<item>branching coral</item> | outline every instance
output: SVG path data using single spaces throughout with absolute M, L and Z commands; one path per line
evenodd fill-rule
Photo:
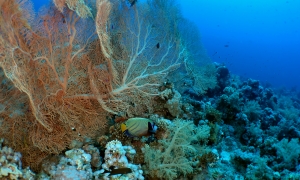
M 245 106 L 243 107 L 243 111 L 247 116 L 247 118 L 251 121 L 258 120 L 262 112 L 262 110 L 258 102 L 253 100 L 246 102 Z
M 277 166 L 283 168 L 281 167 L 288 169 L 294 168 L 298 164 L 298 160 L 300 153 L 300 146 L 299 139 L 294 138 L 289 141 L 288 139 L 283 139 L 279 142 L 278 142 L 272 146 L 275 147 L 277 151 L 277 155 L 284 160 L 283 161 L 280 165 Z
M 106 126 L 105 114 L 103 110 L 94 98 L 86 98 L 91 92 L 87 73 L 90 63 L 93 67 L 103 62 L 100 46 L 98 41 L 94 24 L 93 19 L 82 19 L 72 11 L 67 9 L 62 13 L 58 11 L 55 7 L 47 7 L 41 11 L 36 20 L 32 22 L 30 7 L 24 6 L 25 1 L 13 1 L 5 0 L 1 2 L 0 27 L 0 64 L 6 76 L 23 94 L 26 98 L 29 108 L 23 117 L 18 119 L 14 117 L 6 121 L 4 127 L 11 127 L 12 132 L 14 139 L 23 151 L 32 149 L 27 147 L 32 145 L 48 153 L 58 153 L 67 147 L 72 139 L 81 139 L 85 136 L 92 137 L 100 133 Z M 87 95 L 85 96 L 76 96 L 83 94 Z
M 91 137 L 101 134 L 106 126 L 106 113 L 121 114 L 129 116 L 140 115 L 151 112 L 155 102 L 153 97 L 159 95 L 159 88 L 168 73 L 178 68 L 184 60 L 186 53 L 186 47 L 179 36 L 178 23 L 181 16 L 176 5 L 171 1 L 142 1 L 131 7 L 124 1 L 97 0 L 97 10 L 96 19 L 81 17 L 89 17 L 91 13 L 84 0 L 54 0 L 54 5 L 42 8 L 34 21 L 31 3 L 26 0 L 0 0 L 0 64 L 5 75 L 20 92 L 26 105 L 26 111 L 21 117 L 5 118 L 5 133 L 11 130 L 14 146 L 20 148 L 24 154 L 30 156 L 30 150 L 34 150 L 34 154 L 40 154 L 44 156 L 51 153 L 57 154 L 63 151 L 73 139 L 82 140 L 84 136 Z M 176 137 L 173 143 L 175 144 L 181 139 Z M 179 158 L 178 161 L 186 161 Z M 42 150 L 37 152 L 36 148 Z
M 68 6 L 68 8 L 76 12 L 80 17 L 84 18 L 89 17 L 93 16 L 92 15 L 90 7 L 87 6 L 84 0 L 53 0 L 53 2 L 59 11 L 63 12 L 66 5 Z
M 204 125 L 197 127 L 190 121 L 184 121 L 177 118 L 172 125 L 171 123 L 167 130 L 168 138 L 159 140 L 159 144 L 158 147 L 154 147 L 147 145 L 144 148 L 145 160 L 147 172 L 151 177 L 155 177 L 169 179 L 175 179 L 182 175 L 186 175 L 193 172 L 193 166 L 196 166 L 197 162 L 192 160 L 194 157 L 196 160 L 197 151 L 192 144 L 193 141 L 203 141 L 209 137 L 210 127 L 206 125 Z
M 126 112 L 128 116 L 139 115 L 145 112 L 151 112 L 152 97 L 159 94 L 157 89 L 162 83 L 163 78 L 170 72 L 177 68 L 180 64 L 182 60 L 182 55 L 185 49 L 180 49 L 180 42 L 176 37 L 176 29 L 168 26 L 161 26 L 161 24 L 168 24 L 173 23 L 176 13 L 170 12 L 174 16 L 169 19 L 163 14 L 159 17 L 153 17 L 153 14 L 157 14 L 161 7 L 152 7 L 153 2 L 149 1 L 149 4 L 142 2 L 136 4 L 134 8 L 128 7 L 125 1 L 118 1 L 113 5 L 118 7 L 111 15 L 111 28 L 108 29 L 103 26 L 103 18 L 102 14 L 97 14 L 96 20 L 97 32 L 100 40 L 102 51 L 106 58 L 106 62 L 102 69 L 98 69 L 99 75 L 104 74 L 108 74 L 107 79 L 108 83 L 106 87 L 109 93 L 107 94 L 100 94 L 97 90 L 102 86 L 94 79 L 101 79 L 98 75 L 92 72 L 90 73 L 91 85 L 92 89 L 97 96 L 97 100 L 101 104 L 103 108 L 112 113 L 117 114 Z M 107 8 L 102 8 L 101 3 L 99 3 L 100 8 L 105 10 Z M 109 36 L 105 33 L 109 30 Z

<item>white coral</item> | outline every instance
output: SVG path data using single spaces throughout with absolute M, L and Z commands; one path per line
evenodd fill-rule
M 9 179 L 14 180 L 21 179 L 19 178 L 28 179 L 34 179 L 34 175 L 36 175 L 30 171 L 31 170 L 27 168 L 27 169 L 22 170 L 21 161 L 21 154 L 18 152 L 14 152 L 11 148 L 6 146 L 2 147 L 3 139 L 0 139 L 0 178 L 9 177 Z
M 44 169 L 44 170 L 46 174 L 42 174 L 46 177 L 40 178 L 43 179 L 57 179 L 72 180 L 91 179 L 95 176 L 92 169 L 91 163 L 92 155 L 80 148 L 75 148 L 65 152 L 65 157 L 60 157 L 60 159 L 59 164 L 52 164 L 50 168 L 48 169 Z M 49 166 L 49 162 L 45 162 L 45 166 Z
M 143 180 L 144 178 L 142 174 L 143 172 L 140 165 L 137 165 L 129 163 L 127 157 L 128 157 L 133 160 L 133 157 L 136 152 L 131 146 L 122 146 L 121 142 L 117 140 L 114 140 L 107 143 L 105 153 L 105 159 L 104 157 L 105 162 L 102 166 L 102 168 L 108 171 L 112 170 L 109 168 L 114 167 L 117 169 L 122 168 L 130 168 L 132 171 L 132 173 L 125 174 L 121 175 L 115 175 L 109 177 L 116 178 L 117 178 L 121 176 L 123 178 L 127 177 L 127 179 L 134 179 Z M 109 173 L 106 173 L 103 178 L 105 179 L 109 179 L 108 177 Z
M 77 166 L 78 171 L 79 170 L 83 170 L 87 168 L 86 165 L 87 164 L 89 165 L 91 161 L 91 155 L 85 152 L 84 150 L 80 149 L 73 149 L 71 150 L 65 152 L 65 153 L 68 158 L 73 162 L 70 163 L 78 165 Z

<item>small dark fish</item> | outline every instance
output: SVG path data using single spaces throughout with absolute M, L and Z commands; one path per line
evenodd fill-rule
M 66 20 L 64 15 L 62 13 L 62 17 L 63 23 L 66 23 Z
M 132 170 L 129 168 L 121 168 L 117 169 L 109 168 L 113 170 L 109 171 L 104 171 L 104 173 L 110 173 L 109 176 L 121 174 L 125 174 L 132 173 Z
M 128 0 L 130 4 L 130 8 L 131 7 L 138 1 L 136 0 Z
M 224 44 L 224 47 L 228 47 L 230 46 L 226 44 L 225 46 Z
M 216 51 L 212 56 L 216 55 L 217 53 Z
M 157 49 L 161 48 L 160 47 L 160 43 L 157 43 L 156 46 Z

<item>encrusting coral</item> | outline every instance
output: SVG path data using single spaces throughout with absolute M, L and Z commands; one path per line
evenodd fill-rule
M 136 151 L 130 146 L 122 146 L 121 142 L 117 140 L 114 140 L 107 143 L 105 153 L 105 159 L 104 157 L 105 162 L 102 164 L 102 168 L 108 172 L 104 174 L 103 179 L 107 180 L 112 179 L 118 179 L 122 177 L 122 178 L 129 179 L 144 180 L 143 173 L 143 172 L 140 165 L 136 165 L 128 162 L 128 158 L 133 159 L 133 157 L 136 153 Z M 110 170 L 112 173 L 112 166 L 114 170 L 115 169 L 130 168 L 132 172 L 127 174 L 123 174 L 111 175 L 110 177 Z
M 29 169 L 27 168 L 22 170 L 21 153 L 17 152 L 14 152 L 11 148 L 6 146 L 2 147 L 3 143 L 3 139 L 0 139 L 0 179 L 4 178 L 8 178 L 12 180 L 16 180 L 21 178 L 26 179 L 34 179 L 35 174 Z
M 119 140 L 113 140 L 107 143 L 104 158 L 104 162 L 102 162 L 102 158 L 100 158 L 100 153 L 97 148 L 92 145 L 85 145 L 80 148 L 76 148 L 66 151 L 65 155 L 57 156 L 57 159 L 49 159 L 43 163 L 42 173 L 38 174 L 37 179 L 70 179 L 75 180 L 80 179 L 113 180 L 121 179 L 138 180 L 144 180 L 143 173 L 140 165 L 136 165 L 129 162 L 132 159 L 136 152 L 131 146 L 123 146 Z M 129 170 L 131 172 L 122 172 L 123 169 Z M 119 172 L 115 174 L 116 170 Z M 93 159 L 95 160 L 93 163 Z

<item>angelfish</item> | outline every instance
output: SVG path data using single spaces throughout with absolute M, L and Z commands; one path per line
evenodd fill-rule
M 138 118 L 131 118 L 129 119 L 125 122 L 121 124 L 121 129 L 123 133 L 129 137 L 138 137 L 145 136 L 156 133 L 157 129 L 157 127 L 154 122 L 149 119 L 145 118 L 141 118 L 137 117 Z

